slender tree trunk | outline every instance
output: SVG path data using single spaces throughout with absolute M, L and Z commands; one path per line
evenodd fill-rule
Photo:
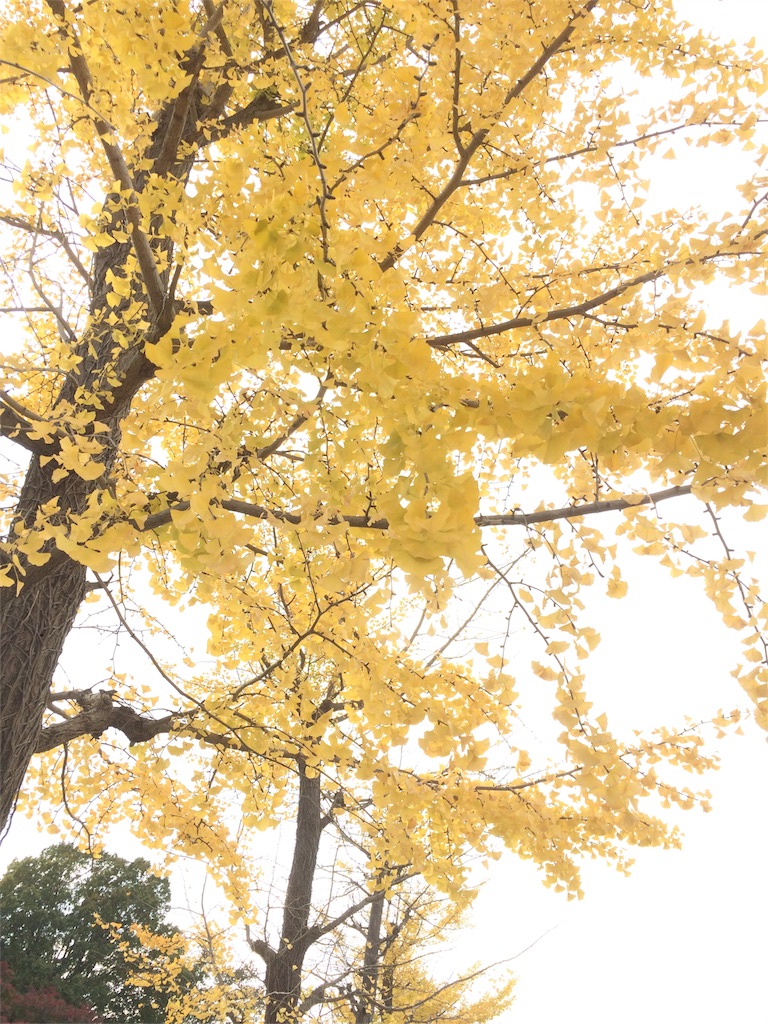
M 300 996 L 303 962 L 309 945 L 310 935 L 308 924 L 311 907 L 312 890 L 323 823 L 320 798 L 321 788 L 319 775 L 309 778 L 305 764 L 299 762 L 300 777 L 299 798 L 293 858 L 287 888 L 283 924 L 279 947 L 268 960 L 265 979 L 266 993 L 265 1024 L 294 1024 Z
M 384 891 L 380 890 L 371 905 L 367 932 L 362 974 L 362 986 L 363 996 L 355 1016 L 355 1024 L 372 1024 L 374 1017 L 380 970 L 381 929 L 384 903 Z

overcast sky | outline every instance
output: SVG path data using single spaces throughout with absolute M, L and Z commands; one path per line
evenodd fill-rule
M 518 976 L 517 1001 L 502 1020 L 514 1024 L 764 1024 L 768 1021 L 768 755 L 765 733 L 747 722 L 742 735 L 718 743 L 723 767 L 704 782 L 714 795 L 712 813 L 682 812 L 677 819 L 686 836 L 682 851 L 640 850 L 632 876 L 625 878 L 603 863 L 590 863 L 584 871 L 585 899 L 571 903 L 543 887 L 534 868 L 508 856 L 498 865 L 477 906 L 477 928 L 456 953 L 474 959 L 495 960 L 520 953 L 512 965 Z M 730 637 L 700 588 L 685 578 L 673 579 L 650 559 L 632 564 L 630 595 L 620 602 L 603 601 L 595 617 L 603 639 L 589 665 L 589 693 L 611 709 L 612 721 L 623 717 L 641 727 L 743 702 L 730 676 L 739 648 L 736 637 Z M 649 197 L 660 205 L 727 204 L 739 172 L 731 152 L 719 156 L 708 150 L 693 163 L 664 161 Z M 754 38 L 768 52 L 768 4 L 760 0 L 678 0 L 677 5 L 685 19 L 722 36 L 745 40 Z M 722 293 L 712 299 L 713 310 L 736 326 L 747 327 L 768 314 L 765 299 L 740 292 L 738 299 Z M 768 537 L 763 523 L 743 544 L 763 550 L 762 579 L 768 585 Z
M 512 964 L 518 978 L 517 1003 L 502 1020 L 515 1024 L 764 1024 L 768 1019 L 766 980 L 768 972 L 768 750 L 765 734 L 749 723 L 744 735 L 718 743 L 723 769 L 706 777 L 704 787 L 713 791 L 712 813 L 691 811 L 677 817 L 686 837 L 682 851 L 640 850 L 630 878 L 618 874 L 602 861 L 588 864 L 584 872 L 585 899 L 572 902 L 544 888 L 536 869 L 510 856 L 499 862 L 477 905 L 477 927 L 457 951 L 457 958 L 498 960 L 526 949 Z M 739 703 L 739 693 L 729 677 L 739 645 L 730 641 L 710 604 L 691 580 L 670 578 L 662 568 L 633 566 L 631 594 L 620 602 L 605 601 L 598 614 L 603 641 L 592 657 L 588 688 L 598 707 L 610 706 L 613 720 L 675 723 L 684 708 L 694 715 L 701 709 Z

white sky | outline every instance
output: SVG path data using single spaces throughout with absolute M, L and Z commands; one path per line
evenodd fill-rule
M 724 766 L 703 782 L 713 793 L 713 812 L 677 815 L 686 837 L 682 851 L 639 850 L 631 877 L 621 876 L 603 862 L 590 863 L 584 871 L 585 899 L 571 902 L 543 887 L 535 869 L 509 855 L 499 862 L 477 905 L 477 927 L 457 953 L 485 961 L 513 956 L 540 940 L 512 964 L 518 978 L 516 1005 L 501 1019 L 511 1024 L 764 1024 L 768 1017 L 765 982 L 768 977 L 768 749 L 765 734 L 753 726 L 742 736 L 718 743 Z M 738 695 L 728 678 L 739 645 L 731 642 L 711 605 L 690 579 L 672 579 L 658 566 L 633 571 L 630 595 L 620 602 L 606 602 L 596 611 L 603 638 L 589 665 L 589 694 L 601 706 L 623 706 L 628 720 L 679 722 L 679 711 L 737 703 Z
M 714 795 L 712 814 L 689 812 L 678 818 L 686 834 L 683 851 L 639 850 L 633 875 L 626 879 L 601 862 L 590 863 L 584 873 L 585 900 L 570 902 L 543 887 L 536 869 L 510 856 L 499 861 L 476 906 L 476 928 L 459 942 L 450 961 L 460 968 L 476 961 L 490 962 L 519 955 L 512 966 L 519 977 L 515 1007 L 501 1019 L 508 1024 L 765 1024 L 768 1020 L 768 751 L 765 735 L 748 723 L 744 734 L 719 743 L 724 767 L 704 782 Z M 594 618 L 603 638 L 589 667 L 589 695 L 638 727 L 654 722 L 674 724 L 682 714 L 744 704 L 730 676 L 738 648 L 697 586 L 684 578 L 675 580 L 649 560 L 632 568 L 628 598 L 594 603 Z M 724 35 L 768 40 L 768 4 L 758 0 L 677 0 L 685 19 Z M 723 185 L 721 164 L 688 168 L 665 161 L 669 179 L 658 187 L 669 195 L 692 185 L 716 193 Z M 0 851 L 0 871 L 15 857 L 37 853 L 55 837 L 38 834 L 33 824 L 18 817 Z M 749 324 L 768 313 L 755 305 L 743 314 Z M 137 857 L 142 851 L 121 845 L 114 852 Z M 724 301 L 723 316 L 736 320 Z
M 516 1003 L 501 1019 L 507 1024 L 764 1024 L 768 1019 L 768 748 L 765 733 L 747 722 L 743 735 L 719 743 L 723 766 L 703 783 L 713 794 L 713 812 L 681 812 L 677 819 L 686 836 L 682 851 L 639 850 L 631 877 L 619 875 L 603 862 L 589 863 L 584 873 L 585 900 L 570 902 L 543 887 L 534 868 L 508 855 L 497 866 L 476 907 L 477 928 L 457 950 L 457 956 L 487 962 L 519 955 L 512 965 L 518 977 Z M 611 724 L 624 713 L 639 728 L 654 721 L 672 724 L 681 715 L 741 702 L 729 675 L 739 650 L 702 592 L 687 579 L 673 579 L 650 559 L 631 572 L 628 598 L 593 609 L 603 639 L 588 665 L 589 697 L 611 704 Z M 675 0 L 684 19 L 724 37 L 757 41 L 768 52 L 768 4 L 760 0 Z M 650 198 L 687 205 L 729 195 L 729 157 L 711 159 L 709 150 L 692 165 L 664 160 Z M 716 310 L 735 326 L 747 326 L 768 315 L 765 299 L 739 297 L 737 310 L 719 295 Z M 744 540 L 747 547 L 762 546 L 768 563 L 768 538 L 763 527 Z

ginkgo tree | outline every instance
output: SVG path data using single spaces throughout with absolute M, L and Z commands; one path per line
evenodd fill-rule
M 724 512 L 757 520 L 766 476 L 765 323 L 739 333 L 707 312 L 707 290 L 723 284 L 766 292 L 765 64 L 759 51 L 716 43 L 677 19 L 672 3 L 629 0 L 315 0 L 145 0 L 135 3 L 8 2 L 0 13 L 4 137 L 2 203 L 5 343 L 0 432 L 19 457 L 2 479 L 7 530 L 2 546 L 2 822 L 20 799 L 63 806 L 74 826 L 97 838 L 122 819 L 150 846 L 205 858 L 264 962 L 264 1020 L 393 1018 L 363 941 L 344 978 L 358 978 L 351 1003 L 328 976 L 313 1006 L 305 956 L 316 940 L 377 907 L 411 877 L 463 900 L 469 857 L 508 848 L 540 865 L 547 882 L 578 895 L 580 856 L 601 856 L 626 866 L 629 846 L 677 843 L 658 806 L 698 802 L 677 769 L 699 771 L 713 763 L 692 723 L 668 723 L 651 735 L 620 736 L 588 699 L 587 658 L 600 636 L 587 611 L 590 586 L 622 597 L 621 553 L 633 547 L 700 581 L 744 646 L 734 674 L 765 726 L 768 688 L 764 609 L 746 556 L 736 556 L 720 523 Z M 650 163 L 692 147 L 728 147 L 750 170 L 734 209 L 657 210 L 646 203 Z M 106 688 L 56 682 L 64 642 L 88 601 L 97 602 L 152 660 L 153 680 L 115 668 Z M 296 837 L 279 926 L 270 932 L 251 870 L 254 833 L 295 821 Z M 543 762 L 514 728 L 521 710 L 510 631 L 519 620 L 539 646 L 528 671 L 552 710 L 552 747 Z M 206 609 L 206 657 L 174 659 L 152 639 L 168 607 Z M 331 831 L 354 851 L 364 894 L 317 888 Z

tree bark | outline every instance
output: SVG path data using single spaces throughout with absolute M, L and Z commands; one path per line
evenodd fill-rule
M 374 1019 L 375 1005 L 378 991 L 379 975 L 381 967 L 381 931 L 384 903 L 384 891 L 380 890 L 371 904 L 367 931 L 362 974 L 362 991 L 363 995 L 355 1016 L 355 1024 L 372 1024 Z
M 294 1024 L 300 996 L 303 961 L 312 938 L 308 925 L 311 908 L 312 891 L 323 823 L 321 808 L 321 788 L 319 775 L 309 776 L 305 764 L 299 761 L 300 782 L 295 844 L 287 889 L 283 923 L 279 947 L 267 961 L 265 981 L 266 993 L 265 1024 Z
M 4 829 L 13 810 L 28 764 L 37 746 L 42 720 L 56 665 L 85 594 L 86 568 L 48 544 L 45 549 L 52 557 L 44 566 L 31 566 L 20 557 L 19 589 L 5 588 L 0 592 L 0 830 Z M 83 342 L 78 346 L 83 362 L 65 383 L 53 410 L 73 401 L 76 390 L 97 391 L 106 366 L 122 375 L 120 401 L 114 404 L 102 438 L 101 459 L 105 476 L 91 482 L 71 473 L 61 481 L 53 481 L 54 461 L 43 466 L 39 455 L 32 456 L 12 528 L 18 523 L 32 530 L 39 507 L 56 498 L 59 508 L 55 519 L 62 524 L 83 512 L 91 495 L 103 487 L 120 440 L 120 422 L 138 388 L 151 376 L 152 368 L 139 349 L 128 350 L 115 366 L 108 330 L 88 329 Z M 107 249 L 100 260 L 115 260 L 115 253 Z M 102 357 L 89 355 L 89 349 Z

